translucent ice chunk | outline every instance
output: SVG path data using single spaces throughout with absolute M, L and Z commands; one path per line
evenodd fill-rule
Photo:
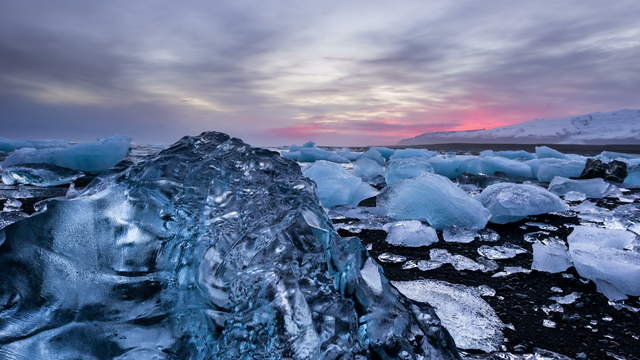
M 577 192 L 585 194 L 589 198 L 603 198 L 615 187 L 607 182 L 600 178 L 580 180 L 574 180 L 562 177 L 554 177 L 549 185 L 548 190 L 557 195 L 565 195 L 571 192 Z
M 430 157 L 429 162 L 432 166 L 434 168 L 434 172 L 441 175 L 449 178 L 454 179 L 466 172 L 468 168 L 468 163 L 476 158 L 472 156 L 435 156 L 431 158 Z
M 369 149 L 360 156 L 360 159 L 365 158 L 373 160 L 378 163 L 378 164 L 383 166 L 385 163 L 385 159 L 377 150 L 373 149 Z
M 568 192 L 564 194 L 564 198 L 566 201 L 577 202 L 583 201 L 587 198 L 586 194 L 574 191 L 568 191 Z
M 535 158 L 535 155 L 529 152 L 522 150 L 514 150 L 500 151 L 487 150 L 480 152 L 480 156 L 494 156 L 501 157 L 509 159 L 518 160 L 530 160 Z
M 338 155 L 350 161 L 354 161 L 358 159 L 359 158 L 361 154 L 359 153 L 354 152 L 346 148 L 343 149 L 335 151 Z
M 573 292 L 567 295 L 563 296 L 561 296 L 551 297 L 550 299 L 557 302 L 558 304 L 562 304 L 565 305 L 574 303 L 581 295 L 581 293 L 577 292 Z
M 439 241 L 435 230 L 432 228 L 423 224 L 419 221 L 413 220 L 408 221 L 400 221 L 387 224 L 384 226 L 384 230 L 388 232 L 386 239 L 387 243 L 398 246 L 411 247 L 416 247 L 427 246 Z
M 82 173 L 68 169 L 53 165 L 45 164 L 27 164 L 25 165 L 19 165 L 9 166 L 3 169 L 1 173 L 2 182 L 7 185 L 22 184 L 38 186 L 42 187 L 55 186 L 71 183 L 82 175 Z
M 3 162 L 3 167 L 7 167 L 20 164 L 49 164 L 70 169 L 88 172 L 100 172 L 109 169 L 125 158 L 129 151 L 131 138 L 123 136 L 114 136 L 107 138 L 101 139 L 95 142 L 78 144 L 63 148 L 57 148 L 31 149 L 25 148 L 17 150 L 9 155 Z
M 465 228 L 454 227 L 450 227 L 443 230 L 443 237 L 444 241 L 448 242 L 457 243 L 469 243 L 474 241 L 479 236 L 478 231 Z
M 462 349 L 474 349 L 489 352 L 498 350 L 504 340 L 502 330 L 504 325 L 489 304 L 484 301 L 476 288 L 434 280 L 418 280 L 416 281 L 393 281 L 392 285 L 398 289 L 402 294 L 415 301 L 428 303 L 435 307 L 437 313 L 443 324 L 451 334 L 457 346 Z
M 543 242 L 537 241 L 532 245 L 533 251 L 533 258 L 532 269 L 535 270 L 555 273 L 564 271 L 571 266 L 567 251 L 568 250 L 563 241 L 554 238 L 550 238 L 542 241 Z
M 370 181 L 378 177 L 384 176 L 384 167 L 374 160 L 370 158 L 363 157 L 356 160 L 354 168 L 353 173 L 357 176 L 361 178 L 366 181 Z
M 633 248 L 638 246 L 637 236 L 631 232 L 623 230 L 605 229 L 578 225 L 568 237 L 569 254 L 577 271 L 581 276 L 594 281 L 599 291 L 612 300 L 626 299 L 626 295 L 640 296 L 640 252 Z
M 348 163 L 349 160 L 332 151 L 327 150 L 315 147 L 316 146 L 304 146 L 295 149 L 297 150 L 290 151 L 282 154 L 285 158 L 300 162 L 313 162 L 323 160 L 338 163 Z
M 628 170 L 628 174 L 624 181 L 624 183 L 635 187 L 640 187 L 640 165 L 635 165 L 637 166 L 629 167 Z
M 385 175 L 385 180 L 388 185 L 392 185 L 406 179 L 417 177 L 425 173 L 431 173 L 435 172 L 428 160 L 420 158 L 410 158 L 408 159 L 396 159 L 392 160 L 388 163 Z
M 555 158 L 564 159 L 569 157 L 569 156 L 547 146 L 537 146 L 536 148 L 535 146 L 535 151 L 537 158 L 541 159 L 544 158 Z
M 576 178 L 581 176 L 585 166 L 585 160 L 577 159 L 568 159 L 546 158 L 541 159 L 535 159 L 524 162 L 532 168 L 532 175 L 542 182 L 550 182 L 553 178 L 557 176 L 569 178 Z
M 511 275 L 521 273 L 529 274 L 532 271 L 519 266 L 505 266 L 503 270 L 503 271 L 493 274 L 492 277 L 496 278 L 503 277 Z
M 31 148 L 35 149 L 52 148 L 61 148 L 66 147 L 70 144 L 68 142 L 59 140 L 18 140 L 3 138 L 0 137 L 0 151 L 5 152 L 11 152 L 21 148 Z
M 478 174 L 495 175 L 501 173 L 513 177 L 528 178 L 532 177 L 532 171 L 530 166 L 522 162 L 501 157 L 496 157 L 492 156 L 490 157 L 479 157 L 471 160 L 467 163 L 465 172 L 471 174 Z
M 117 174 L 102 176 L 72 198 L 49 199 L 45 211 L 5 227 L 0 233 L 5 238 L 0 257 L 3 275 L 0 279 L 2 353 L 21 359 L 90 359 L 107 358 L 130 359 L 311 359 L 402 358 L 406 353 L 418 358 L 458 359 L 454 344 L 429 305 L 409 302 L 392 287 L 357 238 L 340 238 L 332 228 L 324 210 L 319 206 L 312 181 L 304 177 L 298 165 L 268 150 L 253 148 L 222 133 L 205 133 L 196 137 L 185 137 L 171 147 Z
M 393 155 L 396 150 L 386 147 L 372 147 L 369 149 L 372 149 L 378 152 L 385 160 L 389 160 L 389 158 Z
M 398 159 L 415 158 L 419 158 L 428 159 L 436 155 L 435 152 L 422 149 L 400 149 L 396 150 L 390 158 L 392 160 Z
M 502 183 L 489 185 L 481 194 L 476 197 L 491 213 L 491 222 L 501 224 L 518 221 L 530 215 L 534 215 L 567 210 L 567 206 L 559 197 L 543 188 L 538 186 L 526 184 Z
M 479 229 L 484 227 L 490 215 L 489 211 L 484 208 L 480 202 L 472 198 L 447 178 L 434 174 L 424 174 L 416 178 L 405 180 L 392 186 L 380 199 L 382 204 L 387 210 L 390 217 L 401 220 L 426 220 L 434 229 L 441 229 L 453 226 L 465 227 L 473 229 Z
M 484 265 L 477 262 L 465 256 L 456 254 L 450 254 L 447 250 L 441 249 L 431 249 L 429 252 L 431 261 L 440 263 L 445 264 L 451 264 L 456 270 L 461 271 L 469 270 L 470 271 L 483 271 L 481 272 L 493 271 Z
M 527 253 L 527 251 L 521 247 L 514 244 L 508 243 L 504 243 L 504 245 L 494 246 L 483 245 L 478 248 L 478 253 L 483 256 L 489 259 L 495 260 L 506 259 L 512 258 L 520 254 Z
M 327 208 L 339 205 L 349 205 L 354 206 L 364 199 L 377 195 L 378 191 L 369 185 L 363 182 L 360 178 L 349 173 L 339 165 L 328 161 L 320 160 L 311 165 L 303 170 L 304 174 L 315 182 L 317 186 L 316 190 L 322 204 Z

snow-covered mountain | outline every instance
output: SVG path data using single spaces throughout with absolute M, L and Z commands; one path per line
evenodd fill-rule
M 552 119 L 540 119 L 520 124 L 485 130 L 455 131 L 426 133 L 418 136 L 400 141 L 399 145 L 415 145 L 453 143 L 490 143 L 529 144 L 640 144 L 640 110 L 632 110 L 626 109 L 612 112 L 599 112 L 572 117 Z

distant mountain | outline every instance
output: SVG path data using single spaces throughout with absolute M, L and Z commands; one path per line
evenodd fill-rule
M 599 112 L 572 117 L 553 119 L 540 119 L 520 124 L 485 130 L 452 131 L 427 133 L 411 138 L 400 141 L 399 145 L 420 145 L 452 143 L 539 144 L 640 144 L 640 110 L 630 110 L 626 109 L 612 112 Z

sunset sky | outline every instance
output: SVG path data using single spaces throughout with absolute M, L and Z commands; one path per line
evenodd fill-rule
M 310 1 L 118 1 L 19 1 L 0 1 L 0 136 L 16 138 L 53 138 L 84 140 L 115 134 L 129 134 L 138 143 L 170 143 L 181 136 L 208 130 L 224 131 L 259 146 L 300 143 L 310 139 L 328 145 L 392 144 L 401 139 L 430 131 L 488 128 L 544 117 L 559 117 L 582 113 L 640 107 L 640 1 Z

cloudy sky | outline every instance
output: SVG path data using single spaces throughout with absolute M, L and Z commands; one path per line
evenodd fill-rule
M 181 136 L 207 130 L 224 131 L 258 145 L 299 143 L 309 139 L 328 145 L 388 144 L 429 131 L 487 128 L 541 118 L 640 107 L 640 1 L 620 1 L 380 1 L 294 0 L 216 1 L 79 1 L 0 1 L 0 136 L 19 138 L 58 138 L 82 140 L 114 134 L 129 134 L 139 143 L 170 143 Z

